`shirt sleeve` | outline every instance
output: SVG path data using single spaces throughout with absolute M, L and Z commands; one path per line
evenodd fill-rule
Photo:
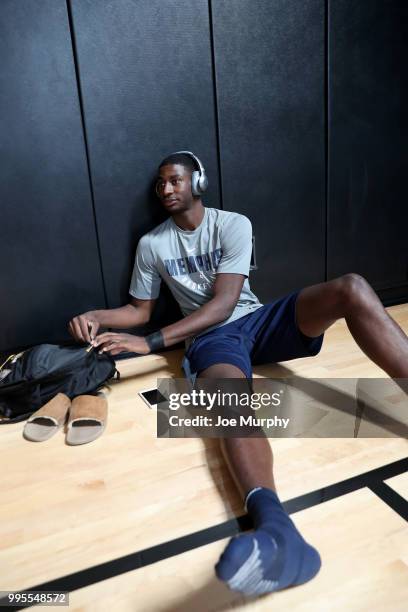
M 242 214 L 236 214 L 229 219 L 224 223 L 221 235 L 221 243 L 222 255 L 217 269 L 217 273 L 234 273 L 243 274 L 248 278 L 252 252 L 252 226 L 250 220 Z
M 137 247 L 134 266 L 130 286 L 129 293 L 134 297 L 140 299 L 155 299 L 159 296 L 161 281 L 160 275 L 155 264 L 150 242 L 149 236 L 145 235 L 140 240 Z

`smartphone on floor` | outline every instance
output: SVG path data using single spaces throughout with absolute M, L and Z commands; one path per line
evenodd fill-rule
M 166 401 L 166 398 L 159 392 L 157 388 L 151 388 L 147 389 L 138 391 L 138 394 L 150 409 L 157 409 L 157 405 L 158 403 Z

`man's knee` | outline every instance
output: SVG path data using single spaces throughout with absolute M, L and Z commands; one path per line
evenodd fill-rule
M 368 282 L 361 275 L 354 273 L 348 273 L 336 279 L 337 298 L 345 311 L 363 306 L 367 303 L 367 298 L 373 292 Z
M 208 378 L 223 379 L 242 378 L 246 377 L 245 373 L 238 367 L 234 365 L 226 363 L 218 363 L 213 365 L 212 365 L 207 368 L 199 373 L 198 378 Z
M 234 393 L 251 390 L 251 381 L 247 379 L 245 373 L 237 366 L 227 363 L 218 363 L 210 366 L 199 373 L 196 379 L 195 387 L 207 391 L 213 392 Z

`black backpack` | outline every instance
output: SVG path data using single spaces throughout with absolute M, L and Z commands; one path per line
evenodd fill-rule
M 96 350 L 87 351 L 87 347 L 66 347 L 48 344 L 42 344 L 10 357 L 2 365 L 0 371 L 0 415 L 8 419 L 0 420 L 0 424 L 5 424 L 17 422 L 24 420 L 50 400 L 59 392 L 66 394 L 70 399 L 83 394 L 95 394 L 110 378 L 119 377 L 113 357 L 105 353 L 100 355 Z

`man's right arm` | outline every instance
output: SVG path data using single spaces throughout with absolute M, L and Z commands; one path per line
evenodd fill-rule
M 132 297 L 130 303 L 124 306 L 113 309 L 89 311 L 73 318 L 69 324 L 69 331 L 76 341 L 90 343 L 92 339 L 96 336 L 100 328 L 109 327 L 119 329 L 125 329 L 140 326 L 149 321 L 156 301 L 155 299 L 139 299 Z

